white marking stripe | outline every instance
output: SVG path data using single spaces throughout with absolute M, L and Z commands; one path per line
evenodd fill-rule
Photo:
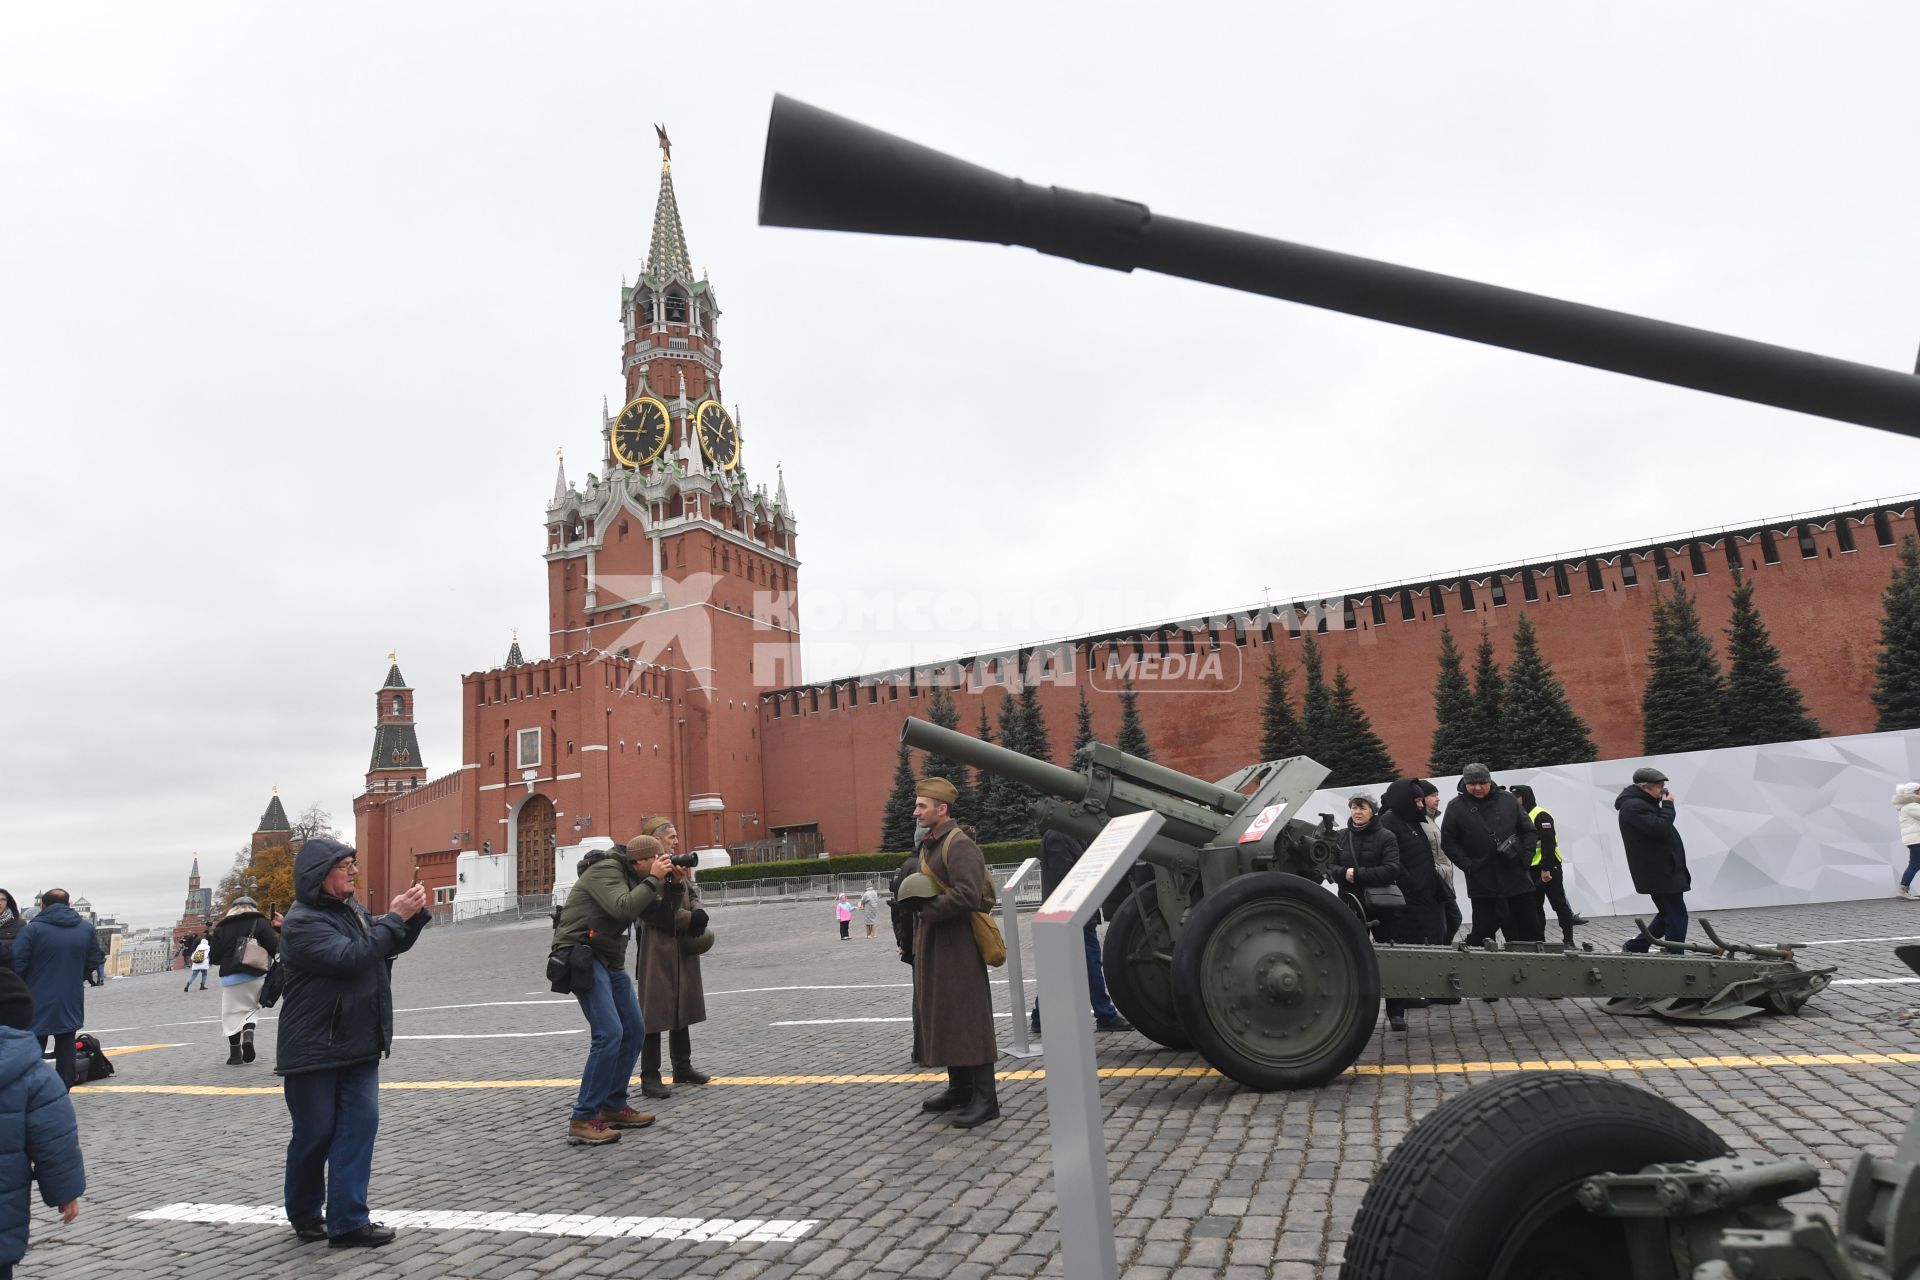
M 1891 942 L 1920 941 L 1920 935 L 1904 935 L 1900 936 L 1824 940 L 1801 944 L 1803 946 L 1817 946 Z
M 799 1240 L 818 1226 L 818 1220 L 714 1219 L 653 1217 L 599 1217 L 571 1214 L 415 1210 L 379 1212 L 378 1220 L 391 1227 L 436 1230 L 492 1230 L 587 1238 L 616 1237 L 726 1243 L 791 1243 Z M 134 1220 L 167 1221 L 286 1227 L 285 1209 L 279 1205 L 247 1206 L 177 1202 L 131 1216 Z
M 1914 977 L 1902 977 L 1900 978 L 1881 978 L 1837 979 L 1833 981 L 1832 985 L 1907 985 L 1920 984 L 1920 978 Z
M 416 1034 L 394 1036 L 394 1040 L 464 1040 L 506 1038 L 533 1038 L 584 1034 L 586 1028 L 573 1028 L 563 1030 L 535 1032 Z

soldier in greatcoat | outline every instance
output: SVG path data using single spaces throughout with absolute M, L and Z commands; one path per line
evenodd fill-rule
M 987 968 L 973 934 L 972 913 L 991 910 L 996 895 L 981 850 L 951 817 L 958 791 L 946 778 L 927 778 L 916 786 L 916 822 L 926 830 L 916 847 L 920 871 L 901 882 L 900 898 L 920 900 L 913 944 L 913 1018 L 921 1059 L 926 1065 L 947 1067 L 948 1087 L 922 1104 L 925 1112 L 947 1114 L 951 1126 L 969 1129 L 999 1116 L 994 1069 L 997 1047 Z

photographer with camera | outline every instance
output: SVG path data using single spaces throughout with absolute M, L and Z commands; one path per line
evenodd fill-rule
M 1440 829 L 1444 855 L 1464 871 L 1472 910 L 1471 928 L 1464 943 L 1475 948 L 1498 932 L 1509 942 L 1540 941 L 1542 929 L 1535 911 L 1536 892 L 1528 869 L 1537 842 L 1533 828 L 1515 796 L 1495 785 L 1487 764 L 1468 763 L 1462 774 L 1462 792 L 1448 804 Z
M 592 1041 L 566 1137 L 570 1145 L 603 1145 L 619 1140 L 621 1130 L 649 1126 L 655 1117 L 628 1106 L 628 1086 L 646 1028 L 625 964 L 627 932 L 637 919 L 660 899 L 671 864 L 662 842 L 644 834 L 632 838 L 625 848 L 595 849 L 578 863 L 578 878 L 557 918 L 548 972 L 561 971 L 555 986 L 575 993 L 589 1024 Z
M 661 1032 L 667 1031 L 673 1085 L 701 1085 L 711 1078 L 691 1065 L 690 1025 L 705 1020 L 704 995 L 699 957 L 711 948 L 714 939 L 691 872 L 698 860 L 697 853 L 680 854 L 677 830 L 665 817 L 654 817 L 643 824 L 643 833 L 661 841 L 669 852 L 671 867 L 658 900 L 640 916 L 636 951 L 635 980 L 647 1030 L 640 1059 L 642 1091 L 647 1097 L 665 1099 L 673 1092 L 661 1078 Z

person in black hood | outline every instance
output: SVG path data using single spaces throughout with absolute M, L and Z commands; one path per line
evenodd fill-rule
M 1615 806 L 1631 878 L 1636 891 L 1651 896 L 1657 912 L 1647 929 L 1653 938 L 1684 942 L 1689 921 L 1683 894 L 1692 886 L 1683 840 L 1675 825 L 1676 807 L 1667 785 L 1668 777 L 1656 768 L 1644 767 L 1634 772 L 1631 783 L 1616 797 Z M 1636 936 L 1624 944 L 1623 951 L 1647 953 L 1651 945 L 1646 937 Z
M 378 1125 L 378 1067 L 393 1043 L 391 969 L 393 959 L 412 947 L 429 921 L 426 888 L 416 883 L 392 900 L 388 913 L 375 919 L 354 897 L 358 867 L 354 848 L 321 836 L 302 843 L 294 859 L 295 903 L 285 914 L 278 958 L 285 974 L 276 1047 L 276 1065 L 292 1122 L 284 1186 L 286 1214 L 301 1241 L 328 1239 L 331 1247 L 378 1246 L 392 1241 L 396 1232 L 370 1220 L 367 1203 L 374 1143 Z
M 1336 833 L 1334 872 L 1336 884 L 1362 904 L 1369 931 L 1377 940 L 1390 940 L 1400 908 L 1383 909 L 1366 891 L 1399 886 L 1402 873 L 1402 847 L 1396 835 L 1380 821 L 1377 802 L 1372 796 L 1357 794 L 1349 798 L 1349 823 Z M 1403 1012 L 1407 1002 L 1389 998 L 1385 1006 L 1390 1029 L 1403 1032 L 1406 1028 Z
M 1534 916 L 1535 889 L 1527 870 L 1536 844 L 1532 827 L 1514 795 L 1495 786 L 1489 768 L 1483 763 L 1468 764 L 1462 774 L 1462 790 L 1446 808 L 1441 829 L 1444 854 L 1465 873 L 1473 918 L 1464 944 L 1477 947 L 1499 933 L 1509 942 L 1541 940 Z
M 12 956 L 13 942 L 24 926 L 24 922 L 13 895 L 4 889 L 0 889 L 0 968 L 12 969 L 13 965 Z

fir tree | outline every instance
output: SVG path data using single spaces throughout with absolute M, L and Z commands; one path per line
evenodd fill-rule
M 1875 663 L 1875 680 L 1871 698 L 1878 715 L 1875 730 L 1883 732 L 1920 727 L 1920 544 L 1912 534 L 1902 538 L 1898 563 L 1883 597 L 1880 650 Z
M 1676 580 L 1670 598 L 1655 597 L 1649 677 L 1643 691 L 1643 751 L 1652 754 L 1719 748 L 1728 745 L 1725 681 L 1709 637 L 1702 628 L 1692 596 Z
M 1472 758 L 1467 752 L 1473 747 L 1475 708 L 1472 692 L 1464 668 L 1463 656 L 1455 643 L 1449 626 L 1442 624 L 1439 672 L 1434 692 L 1436 720 L 1428 769 L 1435 776 L 1457 775 Z
M 1049 732 L 1039 698 L 1039 687 L 1034 684 L 1024 684 L 1019 697 L 1020 724 L 1023 742 L 1022 750 L 1033 758 L 1052 763 L 1053 755 Z
M 1079 702 L 1076 714 L 1076 727 L 1071 749 L 1076 756 L 1080 750 L 1095 740 L 1092 719 L 1092 712 L 1086 696 L 1086 688 L 1083 683 L 1079 689 Z
M 1383 742 L 1372 729 L 1343 668 L 1337 665 L 1324 732 L 1319 740 L 1320 762 L 1332 769 L 1324 785 L 1334 787 L 1387 782 L 1396 775 L 1395 765 Z
M 976 768 L 973 772 L 973 794 L 976 816 L 975 829 L 977 838 L 985 840 L 984 824 L 992 803 L 993 774 Z M 979 719 L 975 736 L 982 742 L 993 744 L 995 740 L 984 695 L 981 700 Z
M 1147 760 L 1153 759 L 1153 753 L 1139 715 L 1137 700 L 1139 696 L 1130 679 L 1124 681 L 1121 695 L 1122 713 L 1121 725 L 1115 745 L 1123 752 Z
M 1326 748 L 1323 741 L 1327 735 L 1331 703 L 1331 694 L 1324 677 L 1323 659 L 1313 632 L 1304 635 L 1301 657 L 1304 676 L 1302 723 L 1303 748 L 1308 755 L 1323 765 L 1331 765 L 1324 755 Z
M 881 850 L 907 852 L 912 850 L 915 826 L 916 780 L 908 747 L 903 741 L 899 746 L 893 784 L 884 809 Z
M 1753 599 L 1754 583 L 1744 579 L 1736 568 L 1731 596 L 1732 614 L 1727 635 L 1728 677 L 1726 687 L 1726 714 L 1730 745 L 1751 745 L 1821 737 L 1821 726 L 1808 715 L 1801 695 L 1791 681 Z
M 1033 829 L 1027 807 L 1035 794 L 1024 785 L 1008 777 L 996 777 L 989 794 L 990 804 L 982 816 L 978 836 L 981 842 L 998 842 L 1023 838 Z M 1019 706 L 1012 691 L 1003 692 L 998 717 L 999 735 L 1003 748 L 1024 753 L 1024 737 Z
M 1477 648 L 1473 684 L 1472 736 L 1468 758 L 1470 762 L 1482 762 L 1495 771 L 1509 767 L 1503 738 L 1503 702 L 1505 694 L 1505 682 L 1494 656 L 1494 646 L 1489 631 L 1483 627 L 1482 637 Z
M 1507 768 L 1531 768 L 1592 761 L 1598 757 L 1589 726 L 1572 708 L 1564 685 L 1540 653 L 1535 628 L 1524 611 L 1519 617 L 1514 630 L 1514 655 L 1506 673 L 1502 740 Z
M 922 776 L 926 778 L 945 778 L 954 785 L 958 798 L 952 809 L 954 820 L 964 827 L 977 828 L 981 819 L 975 794 L 971 786 L 966 766 L 929 752 L 922 762 Z M 958 711 L 948 690 L 936 685 L 932 691 L 927 710 L 927 720 L 944 729 L 958 731 Z
M 1280 665 L 1275 650 L 1269 646 L 1266 669 L 1261 678 L 1264 691 L 1258 760 L 1268 761 L 1306 754 L 1303 731 L 1298 714 L 1294 710 L 1289 691 L 1293 670 Z

